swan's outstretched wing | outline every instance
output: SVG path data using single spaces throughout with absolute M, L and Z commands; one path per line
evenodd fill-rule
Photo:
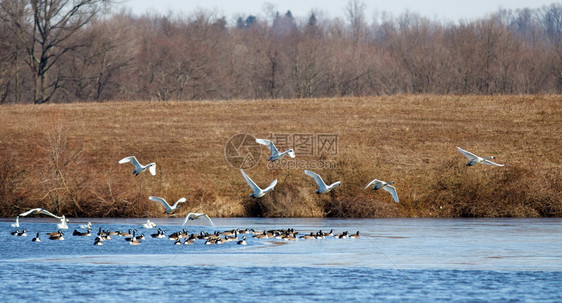
M 119 161 L 119 164 L 121 164 L 125 163 L 130 162 L 134 165 L 136 169 L 140 169 L 141 167 L 140 163 L 138 161 L 135 156 L 129 156 L 124 158 Z
M 149 199 L 153 201 L 161 203 L 165 208 L 167 212 L 171 211 L 172 209 L 172 208 L 165 199 L 164 199 L 160 197 L 153 196 L 149 196 Z
M 479 157 L 472 153 L 462 149 L 463 148 L 458 147 L 457 148 L 464 156 L 470 160 L 476 159 L 479 158 Z
M 174 209 L 177 208 L 178 204 L 181 203 L 185 202 L 187 200 L 185 199 L 187 198 L 183 197 L 181 198 L 175 202 L 173 206 L 172 206 Z
M 389 192 L 392 196 L 394 200 L 394 201 L 398 203 L 399 201 L 397 193 L 395 187 L 391 185 L 386 185 L 382 188 L 385 190 Z
M 203 213 L 189 213 L 185 218 L 182 224 L 182 226 L 186 224 L 189 220 L 194 220 L 199 218 L 202 217 L 206 218 L 210 223 L 211 225 L 215 225 L 214 224 L 207 214 Z
M 156 175 L 156 164 L 154 163 L 150 163 L 148 169 L 149 167 L 149 171 L 153 176 Z
M 273 142 L 273 141 L 266 139 L 256 139 L 256 143 L 258 143 L 267 146 L 272 154 L 273 155 L 275 155 L 279 153 Z
M 276 185 L 278 180 L 276 178 L 268 187 L 263 190 L 266 192 L 267 192 L 274 189 L 275 185 Z
M 321 189 L 327 187 L 325 183 L 321 177 L 321 176 L 313 172 L 306 170 L 304 170 L 305 174 L 306 174 L 311 177 L 314 178 L 315 181 Z
M 254 191 L 254 192 L 258 192 L 261 191 L 261 190 L 253 180 L 248 176 L 246 174 L 243 170 L 244 169 L 240 169 L 241 172 L 247 183 Z
M 30 210 L 29 210 L 23 213 L 22 213 L 18 215 L 23 217 L 31 214 L 39 214 L 40 212 L 43 208 L 35 208 Z
M 369 188 L 372 185 L 374 185 L 381 182 L 381 181 L 377 179 L 374 179 L 366 185 L 365 189 Z
M 506 165 L 495 163 L 486 159 L 484 160 L 480 163 L 487 165 L 498 166 L 502 167 Z
M 65 219 L 64 216 L 57 216 L 48 211 L 44 209 L 41 209 L 40 213 L 56 218 L 60 220 L 62 221 L 60 222 L 64 222 Z

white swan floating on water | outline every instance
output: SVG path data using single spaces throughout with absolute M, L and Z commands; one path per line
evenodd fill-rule
M 495 157 L 491 156 L 483 158 L 478 156 L 459 147 L 456 148 L 463 154 L 463 155 L 469 159 L 469 162 L 466 163 L 466 166 L 472 166 L 480 163 L 482 164 L 494 166 L 498 166 L 502 167 L 505 165 L 496 163 L 488 160 L 490 159 L 495 159 Z
M 135 156 L 130 156 L 124 158 L 119 161 L 119 165 L 120 164 L 131 162 L 134 166 L 135 168 L 132 173 L 135 175 L 139 175 L 138 174 L 143 172 L 148 168 L 150 172 L 152 175 L 156 175 L 156 164 L 154 163 L 150 163 L 146 165 L 143 165 L 139 163 Z
M 171 206 L 169 204 L 166 200 L 160 197 L 153 196 L 149 196 L 149 199 L 153 201 L 161 203 L 165 208 L 166 209 L 166 213 L 169 214 L 173 213 L 177 208 L 179 203 L 182 203 L 186 201 L 186 198 L 183 197 L 178 200 Z
M 214 224 L 208 215 L 204 213 L 189 213 L 185 218 L 182 224 L 182 226 L 186 224 L 189 220 L 194 220 L 198 219 L 202 217 L 206 219 L 210 222 L 211 225 L 215 225 Z
M 381 189 L 381 188 L 389 192 L 392 196 L 395 202 L 399 203 L 399 201 L 395 186 L 390 185 L 394 183 L 394 181 L 388 182 L 382 181 L 377 179 L 373 179 L 370 183 L 369 182 L 365 188 L 365 189 L 372 185 L 372 189 L 375 190 Z
M 70 221 L 64 217 L 66 216 L 57 216 L 48 211 L 43 208 L 35 208 L 21 214 L 18 216 L 24 217 L 31 214 L 35 214 L 35 215 L 39 214 L 43 214 L 59 219 L 61 222 L 57 224 L 58 228 L 61 229 L 68 229 L 67 221 L 68 222 Z
M 16 222 L 11 224 L 11 227 L 20 227 L 19 220 L 19 216 L 16 216 Z
M 254 191 L 255 192 L 249 195 L 254 198 L 258 198 L 262 197 L 268 192 L 274 190 L 274 188 L 277 183 L 277 179 L 276 179 L 267 187 L 263 189 L 261 189 L 241 168 L 240 170 L 247 183 Z
M 319 189 L 315 191 L 318 194 L 326 193 L 330 191 L 341 184 L 341 182 L 339 181 L 335 182 L 330 185 L 327 185 L 323 180 L 320 175 L 317 174 L 311 171 L 305 170 L 304 169 L 305 174 L 313 178 L 319 187 Z
M 156 227 L 156 224 L 152 222 L 149 220 L 147 220 L 147 222 L 141 225 L 145 228 L 148 229 L 150 229 Z
M 268 160 L 272 162 L 280 159 L 286 155 L 288 154 L 291 158 L 295 158 L 295 154 L 293 149 L 290 149 L 281 153 L 278 150 L 275 146 L 273 142 L 273 141 L 266 139 L 256 139 L 256 143 L 258 143 L 267 146 L 270 150 L 272 154 L 268 159 Z

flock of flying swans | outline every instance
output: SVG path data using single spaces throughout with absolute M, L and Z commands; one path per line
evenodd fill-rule
M 472 166 L 478 164 L 482 164 L 501 167 L 505 165 L 489 161 L 496 158 L 494 156 L 480 157 L 457 146 L 458 151 L 462 153 L 469 161 L 465 166 Z M 42 208 L 34 208 L 17 216 L 15 223 L 11 224 L 12 227 L 19 227 L 19 216 L 23 217 L 32 214 L 44 214 L 61 220 L 57 225 L 59 229 L 68 229 L 67 222 L 70 222 L 63 216 L 57 216 Z M 280 153 L 271 140 L 265 139 L 256 139 L 256 143 L 264 145 L 268 147 L 271 153 L 267 160 L 272 162 L 280 159 L 286 155 L 295 158 L 294 150 L 290 149 Z M 242 175 L 247 183 L 254 192 L 249 195 L 254 198 L 261 198 L 268 192 L 274 190 L 278 180 L 276 179 L 268 186 L 262 190 L 242 169 L 240 169 Z M 135 167 L 132 173 L 136 176 L 148 169 L 152 175 L 156 175 L 156 166 L 155 162 L 144 165 L 140 164 L 135 156 L 129 156 L 120 160 L 118 164 L 128 163 L 132 163 Z M 382 189 L 390 193 L 395 202 L 398 204 L 399 200 L 396 189 L 393 185 L 394 181 L 388 182 L 374 179 L 366 185 L 365 190 L 371 186 L 373 190 Z M 318 186 L 316 193 L 321 194 L 329 192 L 333 189 L 341 184 L 340 180 L 329 185 L 325 183 L 320 175 L 308 170 L 304 170 L 304 173 L 314 179 Z M 186 198 L 182 197 L 171 206 L 164 198 L 153 196 L 149 196 L 150 200 L 161 203 L 164 207 L 167 214 L 171 214 L 178 208 L 179 204 L 185 202 Z M 182 226 L 186 224 L 189 220 L 195 220 L 201 218 L 206 218 L 211 225 L 215 225 L 206 213 L 189 213 L 183 221 Z M 149 228 L 153 228 L 157 225 L 148 220 L 142 227 Z

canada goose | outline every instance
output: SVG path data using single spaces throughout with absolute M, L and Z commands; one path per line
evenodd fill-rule
M 23 229 L 22 232 L 18 233 L 17 236 L 27 236 L 27 232 L 26 229 Z
M 194 244 L 195 237 L 191 237 L 190 235 L 190 237 L 185 239 L 183 244 L 185 245 L 189 245 Z
M 151 237 L 154 238 L 164 238 L 165 236 L 165 234 L 159 227 L 157 233 L 153 234 L 151 234 Z
M 264 145 L 268 147 L 272 155 L 268 157 L 268 160 L 272 162 L 280 159 L 286 155 L 288 154 L 291 158 L 295 158 L 295 154 L 293 149 L 290 149 L 285 151 L 281 153 L 280 154 L 278 150 L 274 145 L 273 141 L 266 139 L 256 139 L 256 143 Z
M 150 163 L 145 166 L 139 163 L 135 156 L 130 156 L 124 158 L 119 161 L 119 164 L 130 162 L 134 165 L 135 169 L 131 172 L 136 176 L 138 176 L 138 174 L 143 172 L 148 168 L 151 174 L 154 175 L 156 174 L 156 164 L 154 163 Z
M 32 214 L 44 214 L 55 218 L 60 220 L 61 221 L 57 225 L 59 229 L 68 229 L 67 221 L 68 222 L 70 221 L 64 217 L 66 216 L 57 216 L 48 211 L 43 208 L 35 208 L 25 212 L 18 215 L 21 216 L 26 216 Z
M 73 233 L 73 236 L 91 236 L 91 230 L 89 229 L 88 228 L 87 232 L 82 232 L 78 231 L 75 229 Z
M 35 237 L 31 240 L 34 242 L 41 242 L 40 238 L 39 237 L 39 232 L 38 234 L 37 232 L 36 237 Z
M 128 232 L 120 232 L 119 235 L 123 237 L 132 237 L 132 235 L 138 230 L 134 229 L 134 230 L 129 229 Z
M 368 183 L 365 189 L 372 185 L 372 189 L 374 190 L 383 189 L 391 194 L 395 202 L 398 203 L 399 201 L 395 187 L 390 184 L 393 184 L 394 182 L 395 181 L 387 182 L 376 179 L 373 179 L 372 181 Z
M 132 236 L 129 241 L 128 241 L 130 245 L 140 245 L 141 243 L 136 237 L 135 235 L 136 231 L 137 230 L 133 230 L 133 232 Z
M 259 234 L 253 236 L 253 238 L 261 239 L 265 239 L 269 238 L 266 231 L 263 231 L 263 233 Z
M 11 232 L 11 235 L 17 236 L 19 234 L 19 230 L 18 230 Z
M 149 199 L 153 201 L 158 202 L 163 205 L 165 209 L 165 213 L 170 214 L 174 212 L 177 208 L 179 204 L 180 203 L 184 203 L 186 200 L 187 199 L 183 197 L 179 199 L 171 206 L 170 205 L 166 200 L 160 197 L 153 196 L 149 196 Z
M 188 213 L 184 220 L 182 224 L 182 226 L 186 224 L 189 220 L 194 220 L 198 219 L 202 217 L 208 220 L 211 225 L 215 225 L 214 224 L 207 214 L 203 213 Z
M 333 236 L 334 235 L 334 231 L 332 228 L 329 232 L 325 233 L 322 234 L 325 236 Z
M 94 245 L 99 246 L 104 245 L 103 242 L 100 237 L 96 237 L 94 243 Z
M 60 230 L 59 230 L 55 232 L 48 233 L 45 235 L 51 236 L 55 236 L 64 235 L 64 233 Z
M 237 241 L 237 244 L 240 245 L 247 245 L 246 238 L 247 237 L 243 236 L 242 240 Z
M 312 232 L 309 234 L 300 236 L 301 239 L 316 239 L 316 234 L 315 236 L 313 232 Z
M 349 235 L 349 238 L 360 238 L 359 230 L 358 232 L 357 230 L 356 234 Z
M 498 166 L 502 167 L 505 165 L 496 163 L 488 160 L 490 159 L 495 159 L 495 157 L 491 156 L 483 158 L 478 156 L 459 147 L 456 148 L 459 150 L 468 160 L 469 158 L 469 162 L 466 163 L 466 166 L 472 166 L 480 163 L 482 164 L 494 166 Z
M 174 245 L 182 245 L 182 243 L 180 239 L 181 238 L 177 238 L 175 242 L 174 241 Z
M 240 170 L 243 176 L 247 183 L 251 188 L 254 192 L 249 195 L 254 198 L 260 198 L 264 196 L 267 192 L 274 190 L 274 188 L 277 183 L 277 179 L 276 179 L 267 187 L 263 189 L 262 189 L 244 172 L 241 168 Z
M 335 182 L 330 185 L 326 185 L 326 184 L 321 177 L 321 176 L 311 171 L 305 170 L 304 169 L 305 174 L 306 174 L 314 179 L 317 184 L 319 188 L 316 192 L 318 194 L 326 193 L 330 191 L 341 184 L 341 182 L 339 181 Z
M 60 241 L 64 240 L 63 234 L 59 229 L 59 232 L 55 233 L 50 233 L 49 235 L 49 239 L 52 240 L 60 240 Z
M 347 239 L 348 237 L 348 231 L 344 231 L 342 234 L 334 235 L 334 237 L 341 239 Z

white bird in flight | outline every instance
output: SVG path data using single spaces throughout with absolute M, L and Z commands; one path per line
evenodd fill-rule
M 124 158 L 119 161 L 119 164 L 130 162 L 134 165 L 135 168 L 132 173 L 135 175 L 139 175 L 138 174 L 143 172 L 148 168 L 151 174 L 154 175 L 156 174 L 156 164 L 154 163 L 150 163 L 145 166 L 139 163 L 135 156 L 130 156 Z
M 281 159 L 283 157 L 288 154 L 291 158 L 295 158 L 295 154 L 293 149 L 290 149 L 285 151 L 281 153 L 278 150 L 275 146 L 273 142 L 273 141 L 266 139 L 256 139 L 256 143 L 258 143 L 267 146 L 270 150 L 272 154 L 268 159 L 269 161 L 273 162 L 273 161 Z
M 388 182 L 382 181 L 377 179 L 373 179 L 370 183 L 369 182 L 365 188 L 365 189 L 372 185 L 372 189 L 375 190 L 381 189 L 381 188 L 389 192 L 392 196 L 395 202 L 399 203 L 399 201 L 395 186 L 390 185 L 394 183 L 394 181 Z
M 16 216 L 16 222 L 11 224 L 11 227 L 20 227 L 19 220 L 19 216 Z
M 64 217 L 66 216 L 57 216 L 48 211 L 43 208 L 35 208 L 25 212 L 18 215 L 23 217 L 32 214 L 44 214 L 55 218 L 60 220 L 61 222 L 57 224 L 58 228 L 61 229 L 68 229 L 67 221 L 68 222 L 70 221 Z
M 207 219 L 210 223 L 211 225 L 215 225 L 214 224 L 207 214 L 203 213 L 189 213 L 185 218 L 182 224 L 182 226 L 186 224 L 189 220 L 194 220 L 198 219 L 202 217 Z
M 341 182 L 339 181 L 335 182 L 330 185 L 327 185 L 323 180 L 320 175 L 317 174 L 313 172 L 306 170 L 304 170 L 305 174 L 306 174 L 314 179 L 317 184 L 319 188 L 316 192 L 318 194 L 326 193 L 330 191 L 341 184 Z
M 149 199 L 156 202 L 160 202 L 165 208 L 166 209 L 166 213 L 169 214 L 173 213 L 177 208 L 179 203 L 182 203 L 186 201 L 186 198 L 183 197 L 178 200 L 171 206 L 169 204 L 166 200 L 160 197 L 153 196 L 149 196 Z
M 494 166 L 501 166 L 499 167 L 505 166 L 502 164 L 498 164 L 488 160 L 491 159 L 495 159 L 495 157 L 491 156 L 483 158 L 478 156 L 459 147 L 457 147 L 457 148 L 463 155 L 469 159 L 469 162 L 466 163 L 466 166 L 472 166 L 480 163 L 482 164 Z
M 267 187 L 263 189 L 262 189 L 248 176 L 246 174 L 241 168 L 240 170 L 247 183 L 254 191 L 255 192 L 249 195 L 254 198 L 258 198 L 262 197 L 268 192 L 274 190 L 274 188 L 277 183 L 277 179 L 276 179 Z

